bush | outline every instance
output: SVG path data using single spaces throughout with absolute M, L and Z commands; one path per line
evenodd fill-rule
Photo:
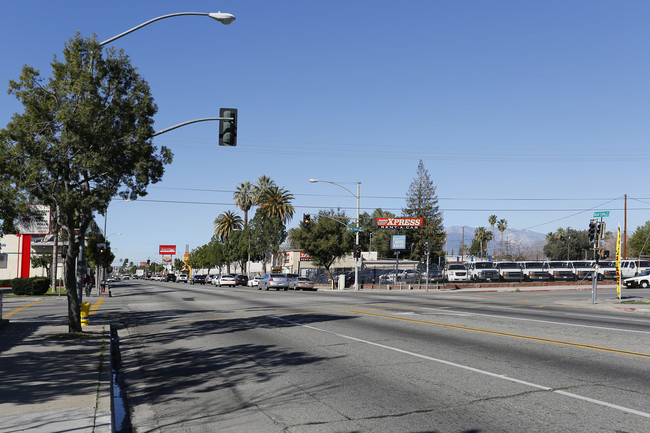
M 11 280 L 11 285 L 13 294 L 18 295 L 34 295 L 38 296 L 43 295 L 49 290 L 50 282 L 48 278 L 43 277 L 27 278 L 18 278 Z

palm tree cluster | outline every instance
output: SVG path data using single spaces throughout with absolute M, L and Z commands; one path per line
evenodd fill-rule
M 288 223 L 294 215 L 295 209 L 291 203 L 294 197 L 289 191 L 279 186 L 268 176 L 263 175 L 258 178 L 256 185 L 246 181 L 239 184 L 236 188 L 233 197 L 236 206 L 244 212 L 244 216 L 243 221 L 240 216 L 231 211 L 227 211 L 219 215 L 214 221 L 215 233 L 221 241 L 227 241 L 231 233 L 235 230 L 240 230 L 248 226 L 248 214 L 253 206 L 257 206 L 264 216 L 269 218 L 276 217 L 280 219 L 283 224 Z
M 486 247 L 486 252 L 488 252 L 487 244 L 495 238 L 495 226 L 499 231 L 501 235 L 501 243 L 500 252 L 503 256 L 503 233 L 507 228 L 508 224 L 506 219 L 498 219 L 496 215 L 489 215 L 488 221 L 491 227 L 492 231 L 491 233 L 482 227 L 477 228 L 478 235 L 475 231 L 475 238 L 482 244 L 484 241 L 487 242 Z M 493 257 L 496 257 L 496 251 L 495 253 L 496 244 L 493 244 Z

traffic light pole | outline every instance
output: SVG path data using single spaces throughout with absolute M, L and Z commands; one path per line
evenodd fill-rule
M 593 242 L 595 260 L 596 262 L 594 270 L 592 277 L 592 304 L 595 304 L 597 299 L 597 282 L 598 278 L 599 258 L 599 249 L 601 237 L 601 231 L 604 231 L 603 217 L 601 217 L 596 229 L 594 243 Z

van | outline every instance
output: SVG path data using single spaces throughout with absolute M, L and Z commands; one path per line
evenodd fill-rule
M 574 270 L 571 262 L 563 261 L 545 261 L 545 267 L 550 276 L 552 280 L 575 280 L 575 275 Z
M 469 282 L 469 273 L 467 268 L 462 264 L 456 263 L 445 265 L 443 276 L 445 281 L 450 282 Z
M 523 281 L 523 273 L 521 268 L 518 263 L 509 261 L 502 261 L 494 263 L 499 272 L 500 280 L 503 281 Z
M 620 262 L 621 278 L 630 278 L 636 276 L 642 272 L 650 270 L 650 260 L 638 259 L 630 259 L 626 260 L 623 260 Z
M 595 270 L 594 265 L 595 267 L 595 261 L 572 261 L 572 263 L 574 270 L 575 277 L 577 281 L 589 281 L 593 279 L 593 275 Z
M 521 267 L 524 279 L 524 280 L 529 281 L 541 281 L 550 279 L 550 276 L 542 261 L 524 261 L 518 263 Z

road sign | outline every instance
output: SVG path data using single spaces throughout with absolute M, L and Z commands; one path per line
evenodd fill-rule
M 594 212 L 593 218 L 603 217 L 609 217 L 609 211 L 601 211 L 597 212 Z
M 393 235 L 391 238 L 391 248 L 395 250 L 396 249 L 405 249 L 406 247 L 406 235 Z
M 364 231 L 364 228 L 362 227 L 347 227 L 347 231 L 354 232 Z

